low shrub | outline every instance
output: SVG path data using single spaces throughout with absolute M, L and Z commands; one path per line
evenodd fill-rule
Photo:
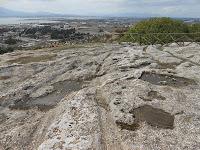
M 13 45 L 17 44 L 17 40 L 12 38 L 13 37 L 9 37 L 6 41 L 5 39 L 5 44 L 12 45 Z
M 150 19 L 141 21 L 129 29 L 125 34 L 120 40 L 120 41 L 131 42 L 137 42 L 143 44 L 162 44 L 169 43 L 174 41 L 174 39 L 177 39 L 178 42 L 181 42 L 187 39 L 189 38 L 187 37 L 193 38 L 195 37 L 190 36 L 190 32 L 196 32 L 198 28 L 199 32 L 200 30 L 200 26 L 194 25 L 190 27 L 182 21 L 169 18 L 152 18 Z
M 9 52 L 13 52 L 14 50 L 14 48 L 10 47 L 4 48 L 6 47 L 0 47 L 0 54 L 8 53 Z

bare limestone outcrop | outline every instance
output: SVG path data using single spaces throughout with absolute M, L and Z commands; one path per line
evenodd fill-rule
M 101 44 L 87 47 L 72 48 L 63 50 L 48 50 L 48 49 L 28 51 L 16 51 L 12 53 L 8 53 L 0 56 L 0 150 L 108 150 L 165 150 L 174 149 L 189 150 L 200 149 L 200 46 L 195 44 L 189 46 L 181 47 L 174 44 L 168 47 L 150 46 L 137 46 L 125 44 Z

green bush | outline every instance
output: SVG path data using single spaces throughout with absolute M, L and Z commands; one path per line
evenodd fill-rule
M 181 35 L 175 35 L 174 39 L 175 38 L 180 38 L 178 37 L 182 35 L 179 33 L 189 33 L 189 30 L 187 25 L 181 21 L 168 18 L 150 18 L 152 19 L 145 20 L 138 23 L 129 29 L 122 38 L 121 41 L 134 42 L 139 42 L 145 44 L 156 44 L 154 43 L 161 44 L 168 43 L 173 41 L 173 40 L 170 35 L 162 34 L 165 33 L 178 33 Z
M 200 32 L 200 23 L 194 23 L 196 24 L 189 25 L 189 32 L 192 33 Z
M 190 38 L 197 42 L 200 42 L 200 23 L 196 23 L 188 26 L 189 30 L 189 31 L 191 34 L 190 33 Z
M 13 45 L 17 44 L 17 40 L 12 38 L 13 37 L 9 37 L 6 41 L 5 39 L 5 44 L 12 45 Z
M 12 52 L 14 51 L 14 48 L 10 47 L 4 48 L 6 47 L 0 47 L 0 54 L 2 54 Z

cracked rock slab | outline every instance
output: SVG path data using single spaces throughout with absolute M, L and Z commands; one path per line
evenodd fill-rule
M 0 149 L 5 150 L 94 150 L 161 150 L 178 149 L 189 150 L 200 149 L 200 109 L 200 75 L 199 58 L 200 46 L 196 45 L 181 47 L 176 45 L 166 46 L 160 49 L 160 46 L 149 46 L 110 44 L 95 44 L 91 46 L 79 48 L 76 47 L 64 50 L 53 50 L 21 51 L 0 55 Z

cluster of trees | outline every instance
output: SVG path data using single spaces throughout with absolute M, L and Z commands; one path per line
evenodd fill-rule
M 69 39 L 70 37 L 75 35 L 76 34 L 76 30 L 74 29 L 69 29 L 65 30 L 61 29 L 62 30 L 52 30 L 52 32 L 50 34 L 52 39 Z
M 9 38 L 5 40 L 5 44 L 12 45 L 18 44 L 16 43 L 19 41 L 11 37 L 9 37 Z
M 5 28 L 0 28 L 0 34 L 2 34 L 9 31 L 9 29 Z
M 200 34 L 195 34 L 199 32 L 200 32 L 200 24 L 194 24 L 190 25 L 185 23 L 182 21 L 169 18 L 152 18 L 150 19 L 141 21 L 129 29 L 121 39 L 121 41 L 132 42 L 138 42 L 142 44 L 155 44 L 155 43 L 159 44 L 163 44 L 172 42 L 175 40 L 183 41 L 192 40 L 196 40 L 199 38 Z
M 0 47 L 0 54 L 8 53 L 9 52 L 13 52 L 14 50 L 14 48 L 10 47 Z
M 63 41 L 63 42 L 68 41 L 73 41 L 78 42 L 87 40 L 89 36 L 89 34 L 82 33 L 76 32 L 77 31 L 73 28 L 74 29 L 69 29 L 65 30 L 61 29 L 62 30 L 53 30 L 50 35 L 51 35 L 51 38 L 54 39 L 59 39 Z
M 33 38 L 37 38 L 39 33 L 39 35 L 51 35 L 49 36 L 53 39 L 60 39 L 64 40 L 69 41 L 76 39 L 83 39 L 85 35 L 86 34 L 77 33 L 75 29 L 74 28 L 65 30 L 63 29 L 54 29 L 49 26 L 44 26 L 46 27 L 41 27 L 37 28 L 39 27 L 31 28 L 27 29 L 22 32 L 21 35 L 23 34 L 28 35 Z
M 27 35 L 36 35 L 34 34 L 38 33 L 45 35 L 48 34 L 52 32 L 52 30 L 50 26 L 47 26 L 43 27 L 34 27 L 26 29 L 22 32 L 21 31 L 20 35 L 24 34 Z

